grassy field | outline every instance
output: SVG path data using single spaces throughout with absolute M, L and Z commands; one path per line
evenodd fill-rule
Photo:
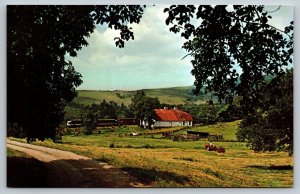
M 225 154 L 220 154 L 216 152 L 211 152 L 204 149 L 205 140 L 197 141 L 188 141 L 178 142 L 163 138 L 158 132 L 175 130 L 172 128 L 160 129 L 151 131 L 137 128 L 139 127 L 103 128 L 97 130 L 102 132 L 87 136 L 83 135 L 78 136 L 70 135 L 63 136 L 63 142 L 56 144 L 48 140 L 41 142 L 35 142 L 35 144 L 62 149 L 70 151 L 93 158 L 94 160 L 103 161 L 113 165 L 127 172 L 152 187 L 293 187 L 293 157 L 289 157 L 287 153 L 281 152 L 276 152 L 256 153 L 246 147 L 246 143 L 232 141 L 235 140 L 235 134 L 239 121 L 227 123 L 221 123 L 214 125 L 190 128 L 181 130 L 175 133 L 185 133 L 186 130 L 203 131 L 213 134 L 223 134 L 225 139 L 230 141 L 218 142 L 213 142 L 218 146 L 223 146 L 226 150 Z M 139 132 L 145 134 L 137 137 L 131 137 L 124 135 L 130 132 Z M 151 134 L 155 131 L 158 133 Z
M 193 96 L 191 93 L 193 88 L 188 86 L 186 87 L 160 88 L 161 89 L 144 89 L 145 94 L 150 97 L 157 97 L 161 103 L 166 103 L 175 105 L 180 104 L 184 104 L 187 100 L 192 101 L 196 104 L 202 104 L 206 102 L 210 98 L 210 94 L 199 96 Z M 103 100 L 116 102 L 118 104 L 122 103 L 127 106 L 131 103 L 131 99 L 136 91 L 123 91 L 119 90 L 113 91 L 79 90 L 78 96 L 72 101 L 79 104 L 88 105 L 93 103 L 97 103 Z

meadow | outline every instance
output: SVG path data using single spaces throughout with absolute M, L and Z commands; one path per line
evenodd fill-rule
M 61 143 L 54 143 L 49 140 L 42 142 L 38 141 L 34 143 L 45 146 L 70 151 L 87 156 L 95 160 L 106 162 L 129 173 L 150 187 L 293 187 L 293 157 L 288 156 L 286 152 L 265 152 L 256 153 L 248 148 L 245 142 L 236 142 L 235 133 L 239 125 L 239 121 L 226 123 L 219 123 L 214 125 L 191 127 L 193 128 L 168 128 L 152 130 L 141 129 L 136 126 L 126 126 L 111 128 L 100 128 L 91 135 L 83 135 L 75 136 L 72 134 L 64 135 Z M 225 141 L 221 142 L 213 142 L 215 145 L 224 147 L 227 151 L 223 154 L 205 150 L 203 145 L 209 142 L 205 139 L 198 141 L 185 141 L 179 142 L 168 139 L 162 137 L 161 132 L 175 131 L 178 133 L 184 134 L 186 130 L 209 132 L 211 134 L 223 134 Z M 127 136 L 131 132 L 138 132 L 144 134 L 137 137 Z M 26 141 L 23 139 L 12 139 L 20 141 Z

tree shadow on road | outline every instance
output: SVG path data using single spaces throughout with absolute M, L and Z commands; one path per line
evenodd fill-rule
M 189 178 L 185 176 L 179 175 L 173 172 L 162 171 L 155 169 L 132 168 L 132 167 L 121 168 L 121 170 L 125 171 L 129 174 L 127 174 L 105 163 L 101 163 L 91 160 L 81 160 L 83 159 L 76 160 L 72 159 L 56 160 L 49 162 L 42 162 L 34 158 L 22 157 L 7 157 L 7 186 L 15 188 L 116 188 L 120 187 L 122 188 L 151 186 L 153 182 L 170 183 L 177 183 L 179 186 L 189 182 Z
M 47 187 L 47 185 L 45 179 L 45 171 L 47 170 L 45 164 L 33 158 L 19 157 L 8 157 L 7 160 L 7 187 L 24 188 L 33 188 L 33 187 L 37 188 Z
M 155 181 L 159 181 L 160 180 L 174 182 L 181 184 L 183 184 L 187 182 L 189 182 L 190 179 L 189 178 L 185 176 L 179 175 L 173 172 L 161 171 L 154 169 L 133 168 L 131 168 L 133 167 L 125 167 L 121 169 L 127 172 L 132 176 L 136 177 L 137 178 L 141 181 L 146 184 L 149 184 Z
M 55 160 L 48 162 L 42 162 L 34 158 L 22 157 L 7 157 L 7 187 L 18 188 L 119 188 L 144 187 L 138 180 L 130 176 L 119 169 L 113 167 L 105 163 L 100 163 L 92 160 L 78 159 L 65 159 Z

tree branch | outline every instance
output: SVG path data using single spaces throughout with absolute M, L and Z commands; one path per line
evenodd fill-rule
M 271 25 L 266 23 L 266 25 L 267 25 L 277 31 L 279 31 L 287 35 L 287 37 L 288 35 L 290 39 L 292 37 L 284 31 L 277 28 Z M 261 17 L 258 12 L 255 6 L 254 8 L 256 13 L 259 18 L 261 19 Z M 279 8 L 276 10 L 272 12 L 274 12 L 280 9 L 280 5 Z

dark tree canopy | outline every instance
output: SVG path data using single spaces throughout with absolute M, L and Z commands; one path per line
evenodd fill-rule
M 86 39 L 93 31 L 96 24 L 108 24 L 108 27 L 116 30 L 120 30 L 120 37 L 115 38 L 116 47 L 124 47 L 124 42 L 130 39 L 134 39 L 133 32 L 126 25 L 130 23 L 139 23 L 141 17 L 143 13 L 143 6 L 107 6 L 103 5 L 99 6 L 21 6 L 11 5 L 7 7 L 7 95 L 8 102 L 7 107 L 8 124 L 10 129 L 14 128 L 17 132 L 12 135 L 27 137 L 28 142 L 37 139 L 44 140 L 45 137 L 55 138 L 55 130 L 63 119 L 65 105 L 73 99 L 77 94 L 75 88 L 82 83 L 81 76 L 74 68 L 71 62 L 65 59 L 66 53 L 75 58 L 77 51 L 83 47 L 88 45 Z
M 249 145 L 253 150 L 258 151 L 262 150 L 265 151 L 284 150 L 293 155 L 293 129 L 294 131 L 293 122 L 293 70 L 288 70 L 285 74 L 275 78 L 268 84 L 263 85 L 259 92 L 260 97 L 260 101 L 255 112 L 250 114 L 242 121 L 237 133 L 238 140 L 247 140 Z
M 193 68 L 192 73 L 195 77 L 195 92 L 199 93 L 202 87 L 206 85 L 207 90 L 212 91 L 218 96 L 220 100 L 232 101 L 234 95 L 241 95 L 248 106 L 256 102 L 255 93 L 258 90 L 266 75 L 279 75 L 283 73 L 283 67 L 292 62 L 293 44 L 293 23 L 284 29 L 278 29 L 268 24 L 268 20 L 272 17 L 264 10 L 264 6 L 255 6 L 251 5 L 247 6 L 233 6 L 219 5 L 215 6 L 205 5 L 201 5 L 196 8 L 194 5 L 173 5 L 163 10 L 169 14 L 165 24 L 173 26 L 169 30 L 175 33 L 181 32 L 181 36 L 187 39 L 183 46 L 189 53 L 192 57 L 192 62 Z M 201 21 L 199 26 L 194 26 L 192 20 L 193 16 L 199 21 Z M 242 69 L 241 75 L 236 71 L 236 66 Z

